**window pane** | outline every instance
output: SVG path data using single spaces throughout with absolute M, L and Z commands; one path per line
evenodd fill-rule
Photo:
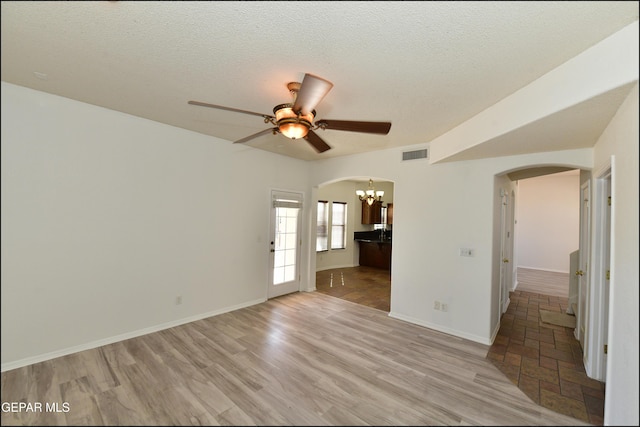
M 332 202 L 332 215 L 331 238 L 331 249 L 342 249 L 346 248 L 346 211 L 347 207 L 346 203 L 340 202 Z
M 284 281 L 286 282 L 295 280 L 295 270 L 296 272 L 295 265 L 293 266 L 286 266 L 284 269 Z
M 328 250 L 328 201 L 318 201 L 317 228 L 316 251 L 324 251 Z
M 279 250 L 281 251 L 275 251 L 274 254 L 274 267 L 281 267 L 285 265 L 285 260 L 284 251 Z
M 274 255 L 273 284 L 280 284 L 295 279 L 297 267 L 296 262 L 298 236 L 297 233 L 297 219 L 299 208 L 276 206 L 276 232 L 274 244 Z
M 274 281 L 273 279 L 274 284 L 279 284 L 284 282 L 284 270 L 286 270 L 282 267 L 276 267 L 278 268 L 274 268 L 273 272 L 274 276 Z

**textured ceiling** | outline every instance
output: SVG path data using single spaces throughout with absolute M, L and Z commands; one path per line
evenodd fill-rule
M 429 142 L 639 18 L 637 2 L 339 2 L 125 1 L 41 2 L 3 1 L 1 19 L 1 77 L 4 81 L 202 133 L 233 141 L 270 127 L 260 117 L 189 105 L 186 101 L 195 100 L 271 115 L 274 106 L 291 100 L 285 83 L 301 80 L 306 72 L 333 81 L 334 87 L 317 107 L 317 119 L 392 121 L 391 131 L 385 136 L 330 130 L 316 132 L 334 148 L 318 155 L 308 143 L 270 134 L 255 139 L 245 145 L 310 160 Z M 580 108 L 594 115 L 590 129 L 581 129 L 580 138 L 596 139 L 626 94 L 612 94 Z M 572 121 L 581 111 L 565 112 L 563 117 L 535 123 L 514 137 L 532 137 L 531 151 L 547 151 L 548 140 L 537 142 L 536 134 L 572 133 Z M 493 141 L 464 158 L 504 155 L 509 135 L 502 141 Z M 560 141 L 552 148 L 563 149 Z

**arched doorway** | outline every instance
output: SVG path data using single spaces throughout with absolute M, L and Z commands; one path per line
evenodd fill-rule
M 317 205 L 312 218 L 316 220 L 315 233 L 316 245 L 315 262 L 315 289 L 322 293 L 381 310 L 390 311 L 391 285 L 391 267 L 394 182 L 377 177 L 347 177 L 320 185 L 315 193 Z M 373 206 L 380 210 L 375 218 L 365 215 L 369 206 L 360 200 L 356 194 L 356 190 L 367 190 L 370 184 L 368 180 L 372 180 L 375 191 L 382 191 L 381 203 Z M 335 242 L 336 237 L 345 241 Z

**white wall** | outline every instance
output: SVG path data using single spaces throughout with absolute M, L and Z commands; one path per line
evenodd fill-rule
M 569 273 L 569 254 L 578 249 L 579 243 L 580 197 L 580 178 L 579 171 L 571 171 L 524 179 L 518 181 L 518 198 L 516 206 L 518 267 L 537 269 L 565 273 Z
M 172 325 L 266 300 L 268 273 L 269 194 L 272 187 L 305 192 L 307 229 L 310 196 L 307 163 L 109 110 L 2 82 L 2 195 L 2 299 L 2 364 L 3 370 Z M 302 271 L 308 271 L 308 258 L 302 258 Z M 175 306 L 175 297 L 181 295 L 184 303 Z M 308 240 L 302 250 L 308 252 Z
M 494 210 L 495 206 L 494 193 L 495 175 L 530 165 L 559 164 L 577 168 L 590 166 L 592 161 L 591 149 L 586 149 L 440 164 L 435 165 L 420 161 L 401 162 L 401 149 L 392 149 L 383 151 L 320 161 L 313 164 L 312 186 L 356 175 L 375 175 L 394 182 L 394 208 L 391 309 L 392 316 L 480 342 L 489 344 L 498 321 L 498 307 L 492 295 L 499 284 L 493 281 Z M 434 311 L 432 303 L 436 300 L 447 303 L 449 312 Z M 475 249 L 475 257 L 460 257 L 459 250 L 462 246 Z
M 274 187 L 305 192 L 305 201 L 317 202 L 318 185 L 356 176 L 375 176 L 394 182 L 394 217 L 391 316 L 489 345 L 499 322 L 496 298 L 495 261 L 496 176 L 525 167 L 555 165 L 596 170 L 616 155 L 615 202 L 608 378 L 604 423 L 638 425 L 638 86 L 593 149 L 589 148 L 439 164 L 418 161 L 401 162 L 400 148 L 307 163 L 95 107 L 2 83 L 2 369 L 36 359 L 257 302 L 267 297 L 269 190 Z M 310 204 L 304 211 L 306 237 L 303 249 L 303 288 L 313 289 L 316 264 Z M 607 87 L 615 86 L 617 71 L 605 65 L 589 79 L 609 81 Z M 584 97 L 593 89 L 588 81 L 568 87 Z M 459 247 L 473 248 L 475 257 L 459 257 Z M 435 299 L 448 304 L 449 312 L 434 311 Z M 547 97 L 546 91 L 527 90 L 528 97 Z M 174 306 L 175 295 L 183 295 L 184 304 Z M 486 123 L 480 133 L 487 134 L 492 124 Z M 634 40 L 637 55 L 637 22 Z
M 598 141 L 594 149 L 594 173 L 611 166 L 611 158 L 614 157 L 615 167 L 612 190 L 613 209 L 611 250 L 612 254 L 609 311 L 609 332 L 605 410 L 605 425 L 639 425 L 639 336 L 638 332 L 639 318 L 639 274 L 638 265 L 640 253 L 638 244 L 639 232 L 638 224 L 639 214 L 638 200 L 639 191 L 638 144 L 639 140 L 638 123 L 638 84 L 634 89 Z

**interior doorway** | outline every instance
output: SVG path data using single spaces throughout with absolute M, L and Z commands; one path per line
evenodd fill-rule
M 315 289 L 324 293 L 364 305 L 390 312 L 393 229 L 394 183 L 384 178 L 355 176 L 347 177 L 320 185 L 314 193 L 317 205 L 310 216 L 318 222 L 312 229 L 316 235 L 315 269 Z M 363 213 L 363 203 L 356 194 L 357 190 L 367 190 L 371 179 L 374 190 L 383 192 L 380 215 L 371 217 L 380 218 L 380 221 L 365 221 Z M 333 203 L 339 203 L 346 206 L 347 217 L 346 226 L 346 244 L 340 248 L 334 248 L 331 243 Z M 369 235 L 366 239 L 381 239 L 385 243 L 378 246 L 376 242 L 361 243 L 362 233 Z M 318 212 L 329 212 L 327 219 L 318 218 Z M 368 245 L 362 252 L 361 244 Z M 361 262 L 363 257 L 372 262 Z M 323 245 L 316 244 L 322 238 Z M 319 233 L 324 231 L 325 235 L 321 237 Z M 385 266 L 381 268 L 372 268 L 381 265 Z

